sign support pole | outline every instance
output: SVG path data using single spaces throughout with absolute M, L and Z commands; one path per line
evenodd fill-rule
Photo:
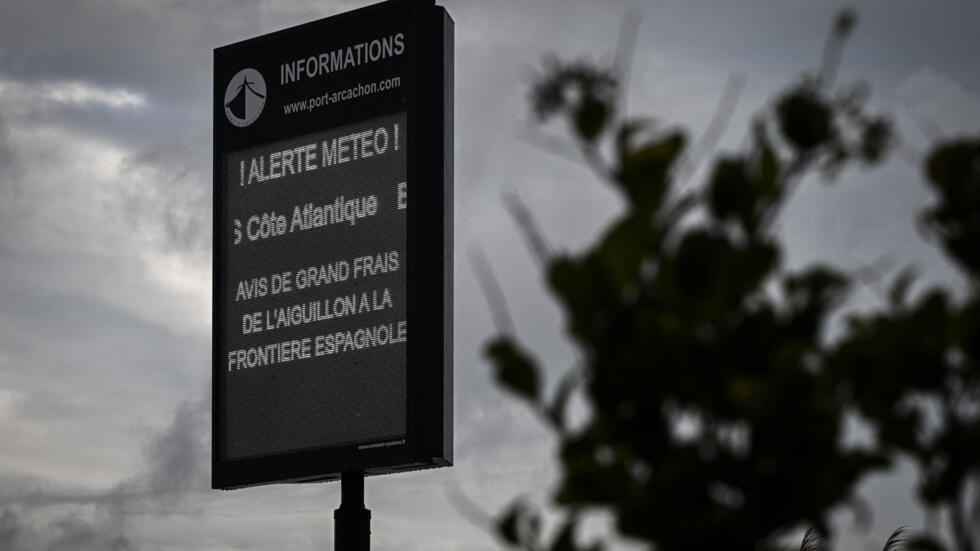
M 341 476 L 341 503 L 339 508 L 334 511 L 335 527 L 335 551 L 370 551 L 370 524 L 371 512 L 364 505 L 364 471 L 360 471 L 344 472 Z

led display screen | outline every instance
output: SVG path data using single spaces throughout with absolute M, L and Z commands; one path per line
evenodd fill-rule
M 225 200 L 233 230 L 226 235 L 227 301 L 226 347 L 226 457 L 237 458 L 341 444 L 402 440 L 406 431 L 406 343 L 409 337 L 406 314 L 406 217 L 408 204 L 404 112 L 227 155 Z

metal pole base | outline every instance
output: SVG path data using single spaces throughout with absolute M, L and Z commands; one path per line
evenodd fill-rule
M 334 511 L 335 527 L 335 551 L 370 551 L 370 524 L 371 512 L 364 506 L 364 475 L 363 471 L 341 473 L 341 503 L 339 508 Z

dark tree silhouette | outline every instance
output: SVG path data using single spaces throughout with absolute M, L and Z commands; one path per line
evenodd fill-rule
M 888 300 L 872 313 L 847 315 L 840 338 L 828 338 L 828 321 L 856 286 L 855 275 L 821 264 L 790 272 L 771 225 L 802 177 L 819 171 L 832 181 L 849 165 L 873 165 L 892 154 L 892 131 L 887 119 L 868 114 L 866 87 L 835 83 L 836 65 L 855 16 L 842 12 L 828 39 L 822 67 L 778 96 L 770 109 L 756 116 L 745 152 L 711 160 L 704 185 L 681 188 L 677 183 L 688 145 L 684 134 L 620 112 L 618 69 L 587 62 L 548 61 L 532 92 L 533 111 L 541 121 L 565 120 L 573 144 L 588 167 L 623 196 L 627 207 L 590 249 L 574 254 L 549 255 L 525 214 L 516 218 L 543 262 L 547 285 L 564 310 L 567 335 L 577 349 L 581 362 L 554 385 L 545 385 L 537 359 L 507 328 L 485 348 L 499 384 L 532 407 L 556 436 L 562 473 L 552 499 L 561 518 L 555 530 L 543 531 L 540 511 L 520 498 L 500 515 L 495 529 L 503 542 L 517 549 L 565 551 L 606 548 L 602 541 L 583 547 L 575 535 L 583 514 L 594 508 L 612 512 L 618 532 L 661 551 L 780 549 L 778 538 L 807 525 L 815 528 L 804 548 L 815 545 L 814 533 L 829 534 L 828 512 L 852 502 L 858 481 L 905 455 L 919 465 L 918 499 L 927 507 L 949 512 L 955 538 L 948 550 L 974 551 L 980 523 L 980 156 L 980 138 L 936 144 L 923 168 L 937 201 L 921 215 L 921 227 L 961 270 L 970 287 L 962 300 L 940 287 L 910 295 L 914 274 L 907 270 L 890 279 Z M 842 445 L 844 418 L 854 415 L 867 424 L 875 436 L 867 448 Z M 576 392 L 589 404 L 587 421 L 572 428 L 564 420 L 567 403 Z M 904 537 L 906 549 L 947 549 L 924 533 Z M 900 532 L 885 547 L 897 548 Z M 682 418 L 689 430 L 676 430 Z

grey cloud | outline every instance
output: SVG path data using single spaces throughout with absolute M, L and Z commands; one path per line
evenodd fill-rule
M 202 153 L 210 148 L 209 134 L 201 133 L 182 142 L 152 146 L 132 155 L 124 160 L 117 186 L 116 202 L 109 205 L 113 215 L 122 221 L 125 227 L 143 230 L 153 236 L 160 232 L 163 241 L 154 244 L 170 250 L 207 256 L 210 252 L 211 240 L 211 211 L 212 195 L 210 159 Z
M 144 499 L 170 507 L 178 503 L 189 494 L 203 492 L 209 489 L 210 464 L 208 460 L 210 456 L 209 438 L 210 428 L 210 399 L 183 402 L 177 407 L 171 425 L 165 430 L 157 434 L 146 443 L 144 454 L 146 468 L 135 480 L 123 485 L 137 488 L 136 496 L 142 494 Z
M 48 551 L 85 551 L 97 549 L 103 549 L 109 551 L 136 551 L 137 549 L 125 535 L 116 532 L 113 528 L 91 523 L 79 518 L 71 516 L 61 519 L 53 524 L 53 529 L 59 534 L 57 539 L 48 546 Z
M 0 61 L 0 72 L 28 81 L 40 82 L 65 78 L 139 89 L 167 102 L 191 100 L 200 92 L 200 108 L 206 108 L 210 81 L 211 51 L 215 47 L 314 18 L 323 17 L 337 10 L 331 3 L 297 1 L 277 3 L 275 9 L 267 9 L 260 0 L 235 1 L 231 0 L 142 2 L 120 2 L 113 0 L 82 0 L 67 3 L 48 0 L 5 4 L 4 19 L 0 23 L 0 45 L 7 53 Z
M 9 132 L 1 110 L 0 113 L 0 167 L 6 169 L 12 166 L 14 159 L 12 147 L 9 138 Z
M 0 512 L 0 549 L 7 551 L 88 551 L 95 550 L 118 551 L 138 551 L 139 547 L 134 545 L 113 520 L 97 520 L 89 521 L 74 515 L 60 516 L 48 523 L 36 524 L 14 509 L 7 507 Z
M 25 528 L 22 523 L 19 515 L 14 511 L 10 509 L 4 509 L 0 517 L 0 545 L 5 549 L 13 549 L 19 539 Z
M 154 105 L 139 105 L 117 106 L 102 104 L 77 104 L 47 100 L 31 96 L 15 101 L 7 101 L 8 121 L 9 126 L 28 130 L 48 127 L 66 130 L 78 135 L 82 135 L 121 147 L 130 147 L 134 144 L 141 144 L 147 140 L 146 126 L 153 119 L 160 119 L 161 123 L 153 122 L 161 128 L 161 133 L 176 134 L 186 126 L 186 122 L 172 116 L 171 112 Z M 176 127 L 179 120 L 179 127 L 164 132 L 168 121 Z M 65 84 L 57 83 L 43 86 L 59 87 Z
M 105 508 L 112 513 L 124 515 L 133 511 L 168 510 L 191 494 L 209 490 L 209 465 L 210 400 L 183 401 L 177 407 L 170 425 L 152 433 L 145 443 L 142 456 L 143 468 L 114 487 L 104 491 L 76 490 L 56 486 L 38 477 L 20 476 L 8 473 L 0 475 L 1 485 L 0 504 L 12 504 L 29 509 L 70 505 L 93 505 Z
M 128 533 L 128 517 L 137 514 L 172 514 L 187 496 L 207 492 L 209 471 L 208 454 L 209 402 L 205 400 L 183 402 L 177 407 L 170 425 L 152 434 L 145 443 L 142 470 L 113 488 L 100 492 L 57 488 L 36 477 L 20 477 L 8 474 L 0 476 L 4 490 L 0 494 L 0 548 L 9 551 L 35 550 L 60 551 L 90 550 L 135 551 L 140 548 Z M 185 514 L 189 511 L 185 507 L 180 513 Z
M 146 143 L 154 138 L 145 129 L 152 127 L 154 136 L 177 137 L 188 128 L 206 128 L 209 124 L 212 48 L 301 21 L 324 9 L 322 4 L 295 2 L 277 3 L 277 10 L 263 10 L 258 0 L 239 2 L 224 0 L 196 3 L 191 8 L 178 2 L 119 2 L 112 0 L 83 0 L 72 2 L 41 1 L 5 3 L 0 21 L 0 47 L 5 53 L 0 59 L 0 79 L 45 86 L 74 82 L 138 93 L 148 100 L 143 109 L 63 108 L 32 114 L 31 123 L 56 121 L 122 143 Z
M 192 401 L 184 401 L 177 406 L 169 426 L 151 434 L 144 444 L 142 467 L 138 472 L 106 493 L 92 496 L 94 504 L 106 506 L 115 514 L 124 516 L 132 513 L 148 511 L 162 513 L 171 512 L 190 495 L 206 492 L 209 488 L 210 465 L 209 460 L 210 400 L 201 399 Z
M 18 160 L 15 155 L 14 149 L 10 139 L 8 126 L 2 104 L 0 104 L 0 192 L 7 193 L 15 193 L 17 190 L 17 182 L 20 171 Z

